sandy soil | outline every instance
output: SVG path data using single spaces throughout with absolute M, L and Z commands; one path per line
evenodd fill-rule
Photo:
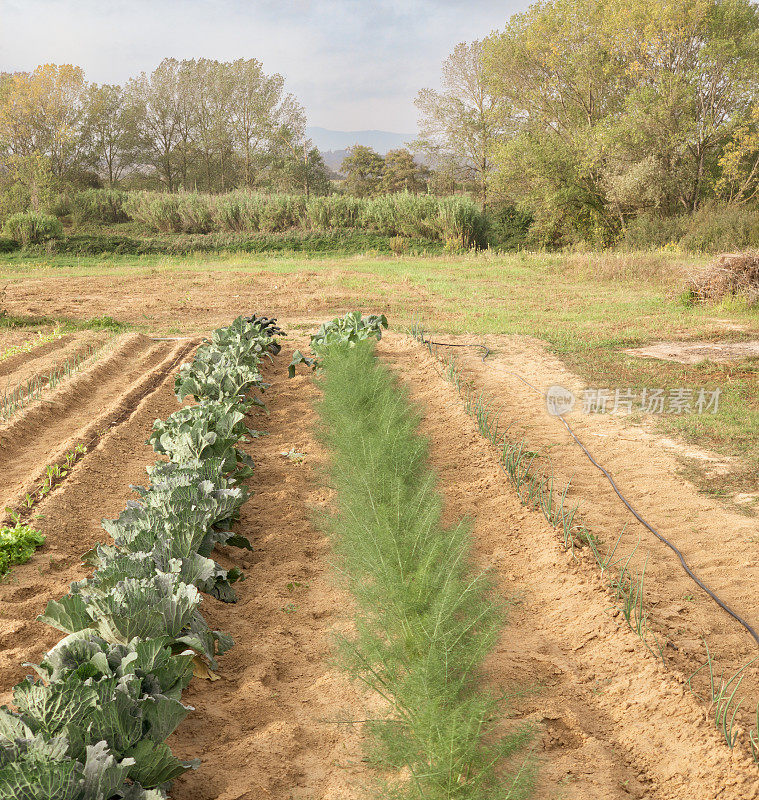
M 580 504 L 580 520 L 609 547 L 621 536 L 618 553 L 626 557 L 637 548 L 631 562 L 640 571 L 646 561 L 645 600 L 650 609 L 650 623 L 661 641 L 668 641 L 667 658 L 670 667 L 688 676 L 705 660 L 704 636 L 719 668 L 731 674 L 757 655 L 757 646 L 749 634 L 715 604 L 684 573 L 675 554 L 659 542 L 627 512 L 601 473 L 591 464 L 560 423 L 546 412 L 545 399 L 518 379 L 519 374 L 540 390 L 559 383 L 581 397 L 582 383 L 537 341 L 526 337 L 484 337 L 484 341 L 495 351 L 483 362 L 474 350 L 457 349 L 458 366 L 477 391 L 484 391 L 501 410 L 503 423 L 513 423 L 511 435 L 525 434 L 530 446 L 549 452 L 554 471 L 562 484 L 571 479 L 570 501 Z M 608 414 L 585 415 L 577 408 L 567 417 L 581 440 L 614 477 L 623 492 L 646 519 L 681 549 L 693 570 L 755 628 L 759 628 L 756 588 L 759 577 L 759 525 L 755 517 L 745 517 L 702 496 L 679 475 L 681 446 L 626 423 L 623 416 Z M 747 670 L 742 688 L 748 708 L 755 709 L 759 696 L 759 667 L 755 664 Z M 705 689 L 703 673 L 693 683 L 700 689 Z M 453 341 L 453 337 L 440 337 L 440 341 Z M 439 348 L 440 356 L 451 354 Z
M 203 767 L 178 781 L 171 796 L 177 800 L 241 800 L 315 798 L 322 800 L 347 800 L 356 796 L 356 787 L 365 785 L 360 726 L 343 723 L 363 718 L 372 704 L 331 662 L 331 633 L 350 629 L 349 600 L 333 585 L 326 540 L 312 521 L 313 513 L 327 504 L 330 495 L 313 474 L 325 457 L 312 435 L 314 387 L 308 375 L 287 381 L 288 351 L 267 372 L 269 417 L 259 413 L 250 425 L 271 434 L 246 445 L 258 468 L 249 483 L 255 494 L 243 510 L 239 526 L 254 543 L 255 553 L 230 548 L 219 560 L 242 567 L 247 579 L 236 585 L 239 603 L 231 606 L 207 598 L 201 608 L 211 626 L 231 633 L 237 645 L 221 661 L 218 681 L 195 680 L 184 699 L 196 709 L 169 741 L 179 757 L 202 757 Z M 28 563 L 15 568 L 0 585 L 0 702 L 10 702 L 10 688 L 30 671 L 22 662 L 38 660 L 62 634 L 36 621 L 48 601 L 66 594 L 69 583 L 87 575 L 79 557 L 106 536 L 99 523 L 102 517 L 116 517 L 132 494 L 128 484 L 146 484 L 145 467 L 157 459 L 145 443 L 155 418 L 167 416 L 178 408 L 173 391 L 173 372 L 195 342 L 154 342 L 139 334 L 128 334 L 112 355 L 60 389 L 48 403 L 38 404 L 3 430 L 0 464 L 4 504 L 34 483 L 38 467 L 82 441 L 96 442 L 58 487 L 34 509 L 32 521 L 49 538 Z M 280 455 L 294 448 L 306 456 L 299 464 Z
M 0 473 L 3 477 L 0 493 L 0 508 L 13 507 L 41 481 L 47 465 L 57 463 L 78 444 L 89 446 L 112 424 L 114 417 L 128 410 L 159 379 L 163 379 L 188 351 L 191 342 L 156 342 L 139 334 L 125 334 L 114 349 L 88 369 L 74 376 L 36 402 L 21 410 L 6 423 L 0 425 Z
M 759 357 L 759 340 L 742 342 L 660 342 L 646 347 L 627 349 L 623 352 L 633 356 L 673 361 L 688 364 L 694 364 L 707 360 L 719 362 L 728 362 L 753 357 Z
M 497 688 L 521 689 L 513 702 L 514 716 L 537 724 L 536 753 L 542 765 L 537 800 L 620 798 L 740 800 L 759 797 L 759 775 L 741 750 L 729 751 L 706 717 L 706 707 L 689 694 L 683 679 L 702 663 L 704 635 L 720 669 L 734 671 L 757 653 L 751 639 L 684 576 L 672 554 L 637 526 L 558 423 L 545 412 L 543 400 L 510 374 L 516 370 L 541 390 L 556 382 L 578 391 L 582 384 L 536 341 L 518 337 L 488 337 L 496 351 L 485 363 L 460 351 L 460 366 L 534 445 L 549 449 L 557 477 L 569 479 L 584 522 L 608 544 L 622 534 L 619 552 L 631 553 L 640 539 L 634 561 L 639 567 L 648 555 L 646 598 L 655 632 L 667 645 L 667 670 L 655 661 L 615 612 L 603 578 L 584 560 L 573 562 L 540 514 L 522 508 L 495 458 L 422 347 L 390 333 L 380 350 L 411 383 L 414 397 L 428 409 L 423 428 L 431 438 L 433 465 L 441 477 L 449 518 L 472 514 L 478 558 L 495 571 L 502 594 L 514 599 L 506 634 L 489 664 L 486 679 Z M 238 645 L 222 660 L 219 682 L 194 681 L 186 700 L 197 708 L 171 740 L 178 755 L 204 757 L 204 767 L 176 782 L 176 800 L 249 800 L 253 798 L 339 800 L 357 797 L 367 781 L 358 727 L 333 721 L 365 718 L 373 700 L 364 697 L 331 666 L 330 634 L 350 626 L 350 604 L 333 582 L 328 547 L 312 518 L 330 499 L 316 472 L 325 456 L 312 438 L 314 388 L 306 374 L 289 383 L 284 376 L 290 350 L 306 345 L 305 336 L 293 335 L 269 376 L 274 385 L 267 398 L 272 414 L 255 422 L 271 434 L 247 446 L 258 466 L 249 484 L 256 492 L 239 522 L 256 546 L 252 555 L 231 549 L 221 560 L 241 565 L 247 573 L 236 607 L 205 599 L 202 610 L 212 625 L 231 632 Z M 28 671 L 21 662 L 38 659 L 60 636 L 34 620 L 50 599 L 59 597 L 85 573 L 78 557 L 104 536 L 98 520 L 118 514 L 155 455 L 144 443 L 154 419 L 177 409 L 172 389 L 173 367 L 194 342 L 156 342 L 131 333 L 105 358 L 0 429 L 0 508 L 29 491 L 44 468 L 80 441 L 91 441 L 91 450 L 34 513 L 48 540 L 29 563 L 15 569 L 0 586 L 0 703 L 9 701 L 9 688 Z M 10 312 L 90 316 L 107 314 L 163 332 L 175 327 L 182 335 L 204 333 L 239 312 L 288 310 L 282 324 L 343 313 L 345 297 L 332 291 L 329 272 L 290 274 L 274 285 L 270 274 L 163 275 L 106 277 L 15 281 L 5 302 Z M 676 448 L 617 417 L 572 415 L 579 434 L 645 515 L 681 546 L 697 571 L 755 624 L 759 624 L 754 596 L 759 572 L 757 523 L 700 496 L 677 475 Z M 750 669 L 742 688 L 749 708 L 759 697 L 759 668 Z M 384 288 L 376 283 L 367 291 L 367 306 L 380 300 Z M 293 448 L 307 455 L 300 465 L 279 455 Z
M 212 626 L 231 633 L 237 645 L 221 659 L 220 681 L 210 683 L 194 680 L 184 700 L 197 709 L 168 742 L 179 756 L 203 758 L 201 771 L 181 777 L 171 794 L 174 800 L 346 800 L 357 797 L 364 783 L 360 727 L 338 722 L 365 718 L 367 701 L 331 663 L 331 632 L 347 630 L 350 602 L 333 584 L 334 578 L 328 564 L 329 543 L 313 524 L 314 515 L 324 508 L 330 496 L 313 474 L 323 464 L 324 454 L 313 438 L 315 387 L 307 374 L 288 382 L 287 371 L 292 346 L 304 347 L 308 341 L 290 342 L 265 377 L 274 384 L 265 397 L 271 416 L 256 415 L 251 426 L 271 434 L 246 445 L 257 466 L 248 483 L 255 493 L 243 509 L 238 528 L 250 538 L 256 552 L 229 549 L 224 563 L 243 567 L 247 579 L 235 586 L 239 599 L 235 607 L 209 601 L 203 611 Z M 293 449 L 306 455 L 300 464 L 280 455 Z
M 112 394 L 111 404 L 92 408 L 85 399 L 94 395 L 100 382 L 94 379 L 90 385 L 90 395 L 76 394 L 71 405 L 79 412 L 61 416 L 57 441 L 48 437 L 57 417 L 38 428 L 29 428 L 26 440 L 21 426 L 13 430 L 1 447 L 4 504 L 18 486 L 30 481 L 40 466 L 51 462 L 57 452 L 65 452 L 68 443 L 74 443 L 91 428 L 93 419 L 100 417 L 106 428 L 61 484 L 34 509 L 33 523 L 48 539 L 28 563 L 15 567 L 0 583 L 0 701 L 9 702 L 11 687 L 29 672 L 22 662 L 37 660 L 61 638 L 61 633 L 35 620 L 50 599 L 58 599 L 66 593 L 71 582 L 86 576 L 80 557 L 96 543 L 108 539 L 100 525 L 101 518 L 118 516 L 130 494 L 129 483 L 144 484 L 146 480 L 145 466 L 155 461 L 153 450 L 144 443 L 156 417 L 165 417 L 177 408 L 173 387 L 173 369 L 161 374 L 161 359 L 146 373 L 147 365 L 138 358 L 130 373 L 123 361 L 111 380 L 104 383 Z M 107 408 L 113 413 L 112 425 L 101 415 Z M 183 349 L 164 351 L 166 357 L 182 355 Z M 140 337 L 129 336 L 132 346 Z M 25 454 L 35 451 L 34 459 Z M 82 374 L 83 381 L 93 376 Z M 92 369 L 102 371 L 102 364 Z
M 498 464 L 495 452 L 482 438 L 450 386 L 440 376 L 436 364 L 417 344 L 393 335 L 383 338 L 380 351 L 410 385 L 413 398 L 426 409 L 422 430 L 430 437 L 432 462 L 441 479 L 449 522 L 466 515 L 473 519 L 473 537 L 481 564 L 494 570 L 502 594 L 513 599 L 508 626 L 488 666 L 487 680 L 500 690 L 521 690 L 514 701 L 514 717 L 537 723 L 536 751 L 541 767 L 537 799 L 646 798 L 653 800 L 679 800 L 701 798 L 745 799 L 759 797 L 759 782 L 755 768 L 745 753 L 729 751 L 705 717 L 704 708 L 688 692 L 678 671 L 666 670 L 645 649 L 612 608 L 600 575 L 572 561 L 560 546 L 556 533 L 539 513 L 524 509 Z
M 96 275 L 80 278 L 62 277 L 46 274 L 44 279 L 30 278 L 15 279 L 8 284 L 5 305 L 9 313 L 46 314 L 57 317 L 85 318 L 107 314 L 120 321 L 134 324 L 154 332 L 206 333 L 209 329 L 226 324 L 236 315 L 253 312 L 275 316 L 287 314 L 288 319 L 330 317 L 350 309 L 358 293 L 363 296 L 365 308 L 383 308 L 391 315 L 394 303 L 403 299 L 415 301 L 421 312 L 434 317 L 434 297 L 410 284 L 387 283 L 376 277 L 354 289 L 341 287 L 337 270 L 323 269 L 272 276 L 269 270 L 258 270 L 252 262 L 247 272 L 184 272 L 172 269 L 169 274 L 153 268 L 147 273 L 126 273 L 117 277 Z
M 72 364 L 75 357 L 80 358 L 102 345 L 112 336 L 106 332 L 84 331 L 64 335 L 60 338 L 36 347 L 27 353 L 20 353 L 0 362 L 0 392 L 12 392 L 14 387 L 22 386 L 30 379 L 36 376 L 43 377 L 56 367 L 60 366 L 70 359 Z

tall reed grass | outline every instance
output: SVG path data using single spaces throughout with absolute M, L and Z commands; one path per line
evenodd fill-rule
M 401 193 L 362 199 L 344 195 L 306 198 L 302 196 L 280 194 L 266 195 L 234 190 L 221 196 L 191 192 L 172 194 L 156 192 L 130 192 L 122 203 L 123 212 L 130 218 L 155 231 L 181 233 L 234 232 L 273 233 L 295 229 L 322 231 L 349 229 L 362 229 L 390 236 L 417 237 L 448 242 L 462 248 L 483 247 L 487 245 L 487 224 L 485 216 L 473 202 L 463 197 L 439 197 Z

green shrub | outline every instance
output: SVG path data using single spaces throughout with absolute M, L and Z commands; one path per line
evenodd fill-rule
M 30 211 L 22 213 L 14 214 L 7 218 L 3 227 L 3 233 L 14 241 L 23 246 L 30 244 L 43 242 L 61 237 L 63 232 L 61 224 L 56 217 L 38 212 Z
M 4 253 L 11 252 L 16 249 L 18 245 L 16 241 L 10 238 L 0 237 L 0 253 Z
M 511 205 L 503 205 L 491 209 L 488 214 L 489 226 L 489 239 L 491 246 L 507 250 L 520 250 L 528 247 L 529 241 L 529 230 L 532 223 L 532 216 Z
M 705 206 L 688 219 L 687 228 L 679 243 L 682 248 L 693 251 L 714 252 L 745 250 L 759 247 L 759 209 L 742 206 L 730 206 L 713 203 Z
M 657 248 L 679 242 L 685 232 L 688 220 L 684 216 L 670 217 L 662 217 L 659 213 L 645 212 L 628 222 L 623 230 L 622 244 L 626 249 L 635 250 L 644 250 L 652 247 Z

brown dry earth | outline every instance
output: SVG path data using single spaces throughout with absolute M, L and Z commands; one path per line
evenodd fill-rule
M 706 717 L 704 707 L 690 694 L 677 670 L 666 670 L 644 648 L 613 608 L 600 575 L 564 552 L 556 533 L 539 513 L 525 510 L 498 464 L 497 455 L 466 414 L 451 385 L 440 376 L 439 365 L 414 342 L 392 334 L 382 339 L 380 351 L 409 385 L 413 396 L 425 412 L 421 430 L 430 438 L 432 465 L 440 477 L 449 523 L 466 515 L 473 519 L 473 537 L 479 562 L 493 571 L 502 594 L 514 600 L 500 645 L 489 661 L 486 679 L 495 689 L 515 691 L 514 716 L 537 724 L 536 752 L 541 768 L 536 798 L 588 800 L 635 797 L 656 800 L 742 800 L 759 797 L 759 775 L 747 754 L 738 748 L 730 752 Z
M 38 485 L 44 475 L 46 465 L 58 463 L 78 444 L 88 445 L 99 438 L 120 414 L 128 411 L 159 380 L 163 380 L 189 350 L 192 342 L 157 342 L 139 334 L 125 334 L 115 347 L 89 368 L 65 381 L 60 386 L 16 414 L 7 422 L 0 425 L 0 474 L 2 478 L 0 489 L 0 508 L 18 506 L 21 499 Z
M 495 351 L 485 361 L 463 348 L 457 354 L 460 372 L 491 399 L 494 408 L 501 409 L 502 422 L 514 423 L 509 436 L 524 433 L 530 446 L 550 453 L 551 464 L 562 486 L 571 478 L 570 501 L 580 504 L 579 519 L 610 548 L 621 535 L 617 555 L 626 557 L 635 551 L 631 563 L 640 573 L 645 563 L 645 601 L 650 610 L 650 622 L 660 641 L 665 641 L 668 665 L 689 677 L 706 659 L 704 638 L 720 673 L 724 670 L 730 675 L 759 654 L 756 643 L 745 630 L 703 593 L 683 571 L 675 554 L 655 539 L 624 507 L 602 474 L 592 465 L 561 424 L 546 412 L 544 398 L 518 379 L 517 374 L 542 391 L 555 384 L 572 389 L 582 405 L 582 383 L 536 340 L 526 337 L 484 337 L 484 341 Z M 567 418 L 580 439 L 612 476 L 631 503 L 650 523 L 681 550 L 693 571 L 754 628 L 759 630 L 759 606 L 756 589 L 759 584 L 759 523 L 699 494 L 694 486 L 681 478 L 679 456 L 713 457 L 646 431 L 645 427 L 626 424 L 623 416 L 608 414 L 587 415 L 576 409 Z M 759 664 L 747 668 L 740 694 L 746 697 L 747 709 L 755 709 L 759 696 Z M 693 682 L 700 692 L 706 690 L 707 675 L 705 670 Z
M 538 798 L 650 797 L 654 800 L 759 798 L 756 771 L 739 749 L 731 753 L 705 718 L 705 708 L 685 690 L 682 678 L 700 663 L 703 633 L 722 667 L 738 666 L 754 654 L 750 640 L 679 575 L 668 551 L 644 539 L 638 553 L 649 553 L 646 594 L 658 634 L 669 636 L 680 649 L 667 648 L 670 670 L 660 667 L 615 615 L 603 580 L 589 566 L 573 563 L 541 516 L 521 507 L 491 452 L 421 348 L 390 335 L 380 347 L 412 383 L 415 397 L 431 409 L 423 425 L 433 444 L 433 465 L 442 477 L 449 518 L 477 514 L 474 532 L 481 562 L 496 569 L 504 596 L 517 597 L 504 639 L 489 665 L 488 680 L 503 688 L 535 689 L 514 700 L 515 716 L 538 723 L 537 751 L 542 764 Z M 313 388 L 305 375 L 288 384 L 282 373 L 289 356 L 284 351 L 271 375 L 275 385 L 268 398 L 272 416 L 255 422 L 272 434 L 247 446 L 259 465 L 250 485 L 256 491 L 239 525 L 254 540 L 255 554 L 225 553 L 248 572 L 236 607 L 206 599 L 202 609 L 212 625 L 231 632 L 238 645 L 222 659 L 219 682 L 194 681 L 187 700 L 199 709 L 179 728 L 172 743 L 180 756 L 204 753 L 204 767 L 179 781 L 174 796 L 180 799 L 355 798 L 366 782 L 357 727 L 333 722 L 361 718 L 368 703 L 329 666 L 330 633 L 349 626 L 348 601 L 330 584 L 326 544 L 311 522 L 310 512 L 330 499 L 312 473 L 325 457 L 311 438 Z M 134 344 L 133 348 L 119 365 L 120 377 L 84 382 L 74 404 L 61 397 L 46 417 L 35 405 L 26 432 L 7 440 L 17 456 L 6 459 L 4 441 L 0 447 L 2 493 L 11 499 L 34 481 L 34 472 L 83 436 L 102 404 L 120 421 L 110 432 L 91 424 L 99 442 L 36 510 L 46 518 L 35 521 L 49 540 L 28 564 L 15 568 L 0 590 L 0 701 L 9 701 L 9 687 L 29 671 L 20 663 L 37 659 L 60 635 L 34 621 L 49 600 L 65 594 L 70 582 L 85 576 L 78 557 L 104 536 L 99 518 L 118 515 L 130 495 L 128 483 L 145 483 L 144 467 L 156 459 L 144 442 L 155 419 L 177 410 L 170 376 L 140 400 L 162 369 L 187 342 Z M 286 307 L 292 316 L 344 310 L 341 296 L 323 296 L 329 274 L 286 276 L 273 289 L 270 275 L 221 274 L 202 277 L 205 290 L 186 305 L 179 298 L 198 284 L 197 274 L 168 280 L 160 274 L 123 279 L 49 279 L 15 284 L 9 310 L 87 316 L 109 312 L 121 319 L 204 331 L 249 308 L 259 311 Z M 732 515 L 695 494 L 675 474 L 677 462 L 657 442 L 609 417 L 576 418 L 571 421 L 636 502 L 669 535 L 676 523 L 689 557 L 750 616 L 750 591 L 756 580 L 752 520 Z M 542 411 L 542 401 L 506 372 L 513 367 L 541 389 L 554 382 L 579 389 L 576 380 L 535 341 L 494 336 L 502 351 L 481 366 L 475 356 L 460 359 L 475 384 L 500 397 L 506 419 L 517 418 L 535 445 L 549 445 L 557 474 L 571 477 L 586 523 L 608 543 L 625 528 L 624 512 L 567 441 L 562 428 Z M 307 454 L 301 465 L 278 455 L 292 447 Z M 638 539 L 629 522 L 621 544 L 631 551 Z M 745 682 L 749 701 L 756 698 L 754 672 Z M 18 443 L 38 448 L 30 458 Z M 62 414 L 69 420 L 47 435 Z
M 291 346 L 305 347 L 308 342 L 287 340 L 287 346 L 265 374 L 272 386 L 264 396 L 271 416 L 257 415 L 250 426 L 269 433 L 245 446 L 255 462 L 255 473 L 247 482 L 255 494 L 243 508 L 237 528 L 250 539 L 256 552 L 229 549 L 222 563 L 242 567 L 247 580 L 234 585 L 239 599 L 234 606 L 208 601 L 202 611 L 211 625 L 229 632 L 237 645 L 221 658 L 220 680 L 212 683 L 194 680 L 184 698 L 197 709 L 168 742 L 179 757 L 199 757 L 204 761 L 199 771 L 179 778 L 172 792 L 173 800 L 346 800 L 357 797 L 366 781 L 362 760 L 360 726 L 339 723 L 366 717 L 367 701 L 331 663 L 331 633 L 347 631 L 351 601 L 333 585 L 328 542 L 312 521 L 315 514 L 325 509 L 331 495 L 314 475 L 326 456 L 313 438 L 315 387 L 307 374 L 288 381 L 287 374 Z M 293 449 L 305 455 L 302 464 L 281 455 Z
M 0 384 L 3 392 L 12 390 L 14 386 L 18 386 L 35 376 L 40 376 L 60 365 L 68 359 L 86 352 L 88 348 L 96 347 L 105 342 L 110 336 L 102 332 L 84 331 L 64 335 L 60 338 L 37 346 L 27 352 L 14 355 L 0 361 Z M 6 341 L 3 336 L 0 345 L 0 350 Z
M 110 365 L 99 362 L 56 392 L 55 405 L 37 403 L 15 426 L 4 429 L 0 457 L 3 503 L 13 500 L 19 488 L 32 484 L 41 464 L 49 463 L 69 446 L 99 432 L 97 421 L 107 426 L 85 457 L 78 461 L 62 484 L 35 507 L 31 521 L 48 539 L 27 564 L 15 567 L 0 583 L 0 700 L 9 701 L 11 687 L 30 671 L 22 665 L 23 661 L 36 661 L 62 637 L 61 633 L 35 620 L 49 601 L 67 594 L 69 584 L 86 576 L 80 557 L 96 544 L 108 538 L 100 526 L 102 517 L 117 517 L 130 494 L 129 483 L 144 484 L 147 478 L 145 467 L 155 461 L 153 450 L 145 444 L 155 418 L 167 416 L 178 408 L 173 391 L 173 370 L 161 376 L 161 365 L 183 355 L 188 343 L 162 345 L 161 354 L 152 351 L 153 343 L 143 337 L 130 334 Z
M 368 282 L 358 275 L 356 289 L 339 285 L 344 276 L 341 270 L 322 269 L 272 275 L 270 267 L 258 269 L 252 258 L 244 271 L 188 272 L 172 269 L 166 272 L 158 268 L 113 276 L 61 277 L 46 272 L 43 278 L 20 278 L 8 283 L 4 304 L 9 313 L 48 315 L 55 317 L 84 318 L 108 314 L 118 320 L 160 331 L 173 330 L 180 326 L 183 333 L 205 333 L 211 328 L 227 324 L 235 315 L 253 312 L 276 316 L 285 309 L 289 320 L 304 316 L 310 319 L 323 313 L 327 317 L 344 312 L 354 305 L 358 295 L 366 307 L 382 307 L 391 315 L 397 303 L 413 301 L 422 313 L 434 316 L 435 297 L 410 285 L 400 285 L 374 277 Z

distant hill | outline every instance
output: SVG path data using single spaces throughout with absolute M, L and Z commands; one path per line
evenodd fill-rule
M 388 150 L 404 147 L 406 143 L 414 139 L 416 135 L 375 130 L 351 131 L 338 131 L 317 127 L 306 127 L 306 136 L 311 139 L 316 147 L 324 154 L 330 151 L 343 151 L 357 144 L 367 146 L 372 148 L 382 155 L 386 154 Z
M 340 150 L 319 150 L 327 167 L 334 173 L 340 173 L 340 169 L 343 161 L 348 155 L 348 149 L 342 149 Z

